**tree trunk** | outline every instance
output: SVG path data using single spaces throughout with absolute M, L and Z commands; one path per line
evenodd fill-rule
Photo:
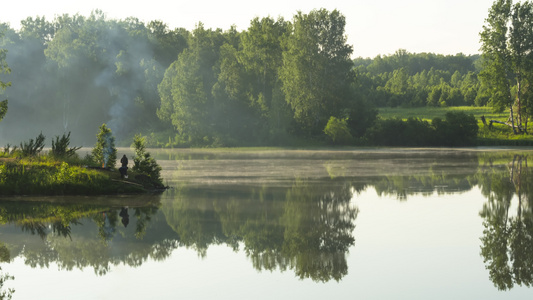
M 513 130 L 513 133 L 516 134 L 517 134 L 514 122 L 513 108 L 513 104 L 511 101 L 510 108 L 510 112 L 511 126 Z M 503 122 L 495 122 L 497 123 L 501 123 Z M 506 124 L 506 123 L 502 123 L 504 124 Z

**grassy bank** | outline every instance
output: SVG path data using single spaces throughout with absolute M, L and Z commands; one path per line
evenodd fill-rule
M 83 165 L 83 160 L 73 160 L 67 161 L 56 159 L 47 155 L 25 158 L 4 156 L 0 157 L 0 196 L 21 195 L 80 195 L 131 194 L 145 193 L 155 189 L 154 184 L 143 175 L 128 171 L 128 179 L 122 179 L 118 170 L 87 167 Z
M 476 142 L 478 146 L 533 146 L 533 136 L 528 134 L 518 135 L 514 134 L 511 128 L 507 126 L 499 124 L 495 124 L 490 128 L 482 123 L 481 118 L 483 116 L 488 120 L 506 121 L 509 116 L 508 112 L 498 113 L 494 113 L 490 107 L 419 107 L 415 108 L 379 108 L 379 117 L 386 119 L 399 118 L 405 120 L 412 117 L 421 119 L 426 121 L 430 121 L 437 117 L 444 119 L 446 113 L 452 111 L 452 112 L 461 111 L 469 114 L 473 114 L 478 122 L 479 131 Z
M 405 108 L 379 108 L 379 114 L 381 117 L 386 119 L 395 118 L 407 119 L 411 117 L 419 118 L 423 120 L 430 121 L 437 117 L 444 118 L 446 113 L 452 111 L 452 112 L 461 111 L 475 116 L 477 120 L 480 120 L 481 116 L 485 116 L 486 119 L 504 120 L 508 117 L 508 113 L 494 113 L 490 107 L 471 107 L 463 106 L 461 107 L 427 107 Z

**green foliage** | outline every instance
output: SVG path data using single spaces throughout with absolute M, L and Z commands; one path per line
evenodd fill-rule
M 96 144 L 91 153 L 93 158 L 96 163 L 100 164 L 104 167 L 114 167 L 117 159 L 117 150 L 115 146 L 115 139 L 110 128 L 109 129 L 105 123 L 100 126 Z
M 508 117 L 508 114 L 495 112 L 489 107 L 468 107 L 464 106 L 456 107 L 429 107 L 420 107 L 404 108 L 400 107 L 394 108 L 379 108 L 379 116 L 384 119 L 395 118 L 399 118 L 405 120 L 410 117 L 419 118 L 423 120 L 430 121 L 435 118 L 445 118 L 446 113 L 451 112 L 463 112 L 474 115 L 477 120 L 484 116 L 489 119 L 503 120 Z
M 0 122 L 3 119 L 7 112 L 8 106 L 8 100 L 2 100 L 4 101 L 0 101 Z
M 487 94 L 489 98 L 489 104 L 498 110 L 509 109 L 511 126 L 515 133 L 527 132 L 527 121 L 531 114 L 531 99 L 533 95 L 533 89 L 529 88 L 533 78 L 532 68 L 533 64 L 533 57 L 531 53 L 533 49 L 533 34 L 530 30 L 533 26 L 533 4 L 529 1 L 520 2 L 513 4 L 511 0 L 498 0 L 493 3 L 480 36 L 481 36 L 483 59 L 483 69 L 480 75 Z
M 133 149 L 135 154 L 133 159 L 134 163 L 132 170 L 146 175 L 153 181 L 162 187 L 162 180 L 160 172 L 161 172 L 162 168 L 157 164 L 156 160 L 152 157 L 150 153 L 146 151 L 145 142 L 145 137 L 139 134 L 140 135 L 135 135 L 134 140 L 131 146 Z
M 44 141 L 45 141 L 45 137 L 41 132 L 35 139 L 31 139 L 27 142 L 20 143 L 20 150 L 23 156 L 35 156 L 39 154 L 45 146 Z
M 213 98 L 211 93 L 216 76 L 212 71 L 219 55 L 219 50 L 224 41 L 222 33 L 218 30 L 205 29 L 201 22 L 191 35 L 191 44 L 166 71 L 162 81 L 158 87 L 161 100 L 161 106 L 156 113 L 164 121 L 170 121 L 182 138 L 189 146 L 205 144 L 205 140 L 210 140 L 212 132 L 213 108 Z
M 431 123 L 427 121 L 411 117 L 405 121 L 399 118 L 387 119 L 379 119 L 374 127 L 369 130 L 367 137 L 370 144 L 384 146 L 463 146 L 474 145 L 478 130 L 477 121 L 473 115 L 468 115 L 463 112 L 447 112 L 444 120 L 438 117 L 433 119 Z
M 0 41 L 0 59 L 9 51 L 11 74 L 3 64 L 2 81 L 15 83 L 6 92 L 8 99 L 17 99 L 17 105 L 10 105 L 10 114 L 26 117 L 4 119 L 2 125 L 11 128 L 3 133 L 9 143 L 18 139 L 27 119 L 34 121 L 45 132 L 59 128 L 77 133 L 72 139 L 77 143 L 95 138 L 92 129 L 104 122 L 112 128 L 117 137 L 128 137 L 139 131 L 150 137 L 149 145 L 182 147 L 199 146 L 230 146 L 293 145 L 296 140 L 309 144 L 322 134 L 330 116 L 346 119 L 351 135 L 357 139 L 361 138 L 376 119 L 372 107 L 397 106 L 404 107 L 474 105 L 488 104 L 491 90 L 481 86 L 478 77 L 480 60 L 478 56 L 452 55 L 447 56 L 428 53 L 414 54 L 401 49 L 392 55 L 378 56 L 373 59 L 351 59 L 352 47 L 346 43 L 344 16 L 337 10 L 318 9 L 305 14 L 298 13 L 289 21 L 269 17 L 253 19 L 247 29 L 239 32 L 233 27 L 226 30 L 205 28 L 201 23 L 191 32 L 181 28 L 170 30 L 166 24 L 156 20 L 146 24 L 135 18 L 121 20 L 109 19 L 99 10 L 88 15 L 62 15 L 50 21 L 40 17 L 23 20 L 20 30 L 14 30 L 6 24 L 0 24 L 0 30 L 6 34 Z M 6 111 L 7 102 L 0 102 L 0 115 Z M 126 146 L 128 141 L 117 141 Z
M 502 146 L 529 146 L 533 145 L 533 136 L 529 135 L 518 135 L 514 134 L 511 128 L 505 125 L 495 124 L 491 126 L 482 124 L 481 117 L 484 116 L 486 120 L 495 120 L 503 122 L 508 120 L 509 114 L 504 112 L 494 112 L 491 107 L 421 107 L 417 108 L 379 108 L 379 116 L 383 119 L 389 119 L 398 118 L 405 121 L 409 118 L 418 118 L 429 122 L 436 118 L 445 119 L 447 112 L 463 112 L 468 115 L 472 114 L 477 121 L 479 130 L 475 144 L 481 146 L 489 146 L 493 145 Z
M 59 160 L 54 156 L 46 156 L 45 155 L 29 159 L 25 158 L 14 160 L 8 160 L 0 162 L 0 195 L 89 195 L 125 193 L 134 193 L 145 192 L 152 187 L 148 185 L 144 186 L 129 184 L 123 184 L 119 181 L 120 175 L 116 172 L 103 171 L 86 167 L 87 163 L 85 159 L 70 157 L 69 162 L 65 161 Z
M 312 11 L 308 14 L 298 13 L 294 18 L 291 34 L 286 38 L 286 49 L 283 54 L 283 63 L 280 70 L 280 78 L 285 99 L 292 109 L 294 114 L 294 119 L 305 134 L 312 135 L 322 131 L 330 116 L 340 116 L 350 97 L 350 87 L 354 80 L 353 65 L 350 56 L 353 50 L 351 45 L 346 44 L 346 37 L 344 33 L 345 18 L 339 11 L 335 10 L 331 12 L 323 9 Z
M 35 194 L 46 195 L 69 194 L 98 194 L 109 187 L 109 178 L 96 171 L 76 166 L 72 166 L 65 162 L 60 163 L 58 167 L 55 161 L 48 161 L 44 160 L 30 162 L 8 162 L 0 165 L 0 185 L 1 189 L 0 194 L 5 195 Z
M 421 120 L 417 118 L 408 118 L 406 121 L 396 118 L 390 119 L 378 119 L 374 127 L 370 128 L 367 133 L 367 140 L 371 145 L 388 146 L 417 146 L 432 145 L 432 129 L 429 122 Z
M 332 140 L 333 144 L 347 145 L 353 142 L 353 138 L 349 131 L 346 119 L 339 119 L 332 116 L 329 120 L 323 132 Z
M 55 140 L 56 141 L 52 140 L 52 146 L 51 151 L 52 155 L 56 156 L 57 157 L 71 157 L 75 155 L 76 155 L 76 151 L 80 149 L 82 147 L 75 147 L 69 148 L 70 142 L 70 133 L 71 135 L 70 131 L 67 135 L 63 134 L 61 138 L 57 135 Z
M 478 130 L 478 126 L 477 121 L 473 115 L 469 115 L 463 112 L 447 112 L 444 121 L 439 118 L 434 119 L 432 122 L 432 126 L 434 127 L 437 140 L 436 145 L 455 146 L 463 146 L 474 145 Z
M 426 106 L 447 107 L 451 106 L 484 104 L 485 98 L 478 93 L 482 88 L 477 76 L 478 72 L 476 65 L 479 60 L 479 56 L 466 56 L 461 54 L 444 56 L 428 53 L 413 54 L 401 49 L 391 56 L 378 56 L 373 59 L 365 59 L 359 58 L 354 60 L 355 69 L 357 73 L 357 82 L 355 86 L 359 96 L 379 107 L 419 107 Z

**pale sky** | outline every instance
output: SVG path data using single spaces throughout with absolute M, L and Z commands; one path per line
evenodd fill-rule
M 0 15 L 0 23 L 10 23 L 12 28 L 19 29 L 21 20 L 31 16 L 44 16 L 51 22 L 55 16 L 67 13 L 71 15 L 78 13 L 87 17 L 92 10 L 100 9 L 111 19 L 123 19 L 129 17 L 135 17 L 147 23 L 152 20 L 161 20 L 171 28 L 181 27 L 192 30 L 199 21 L 207 28 L 229 29 L 231 25 L 236 25 L 239 31 L 246 30 L 253 18 L 270 16 L 276 18 L 280 16 L 290 21 L 297 11 L 307 13 L 313 9 L 325 8 L 329 10 L 338 9 L 346 18 L 346 32 L 348 43 L 354 47 L 353 57 L 374 57 L 379 54 L 388 56 L 401 48 L 413 53 L 428 52 L 447 55 L 456 53 L 473 54 L 479 53 L 479 33 L 490 8 L 494 0 L 327 0 L 273 0 L 261 1 L 239 0 L 192 0 L 184 1 L 162 0 L 98 0 L 84 1 L 62 0 L 6 0 L 1 4 Z

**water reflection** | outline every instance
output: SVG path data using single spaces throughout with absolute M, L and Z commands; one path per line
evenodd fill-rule
M 343 183 L 339 185 L 322 185 L 312 184 L 305 180 L 296 180 L 290 189 L 282 188 L 260 187 L 255 188 L 234 186 L 229 190 L 216 187 L 179 188 L 170 193 L 173 200 L 165 202 L 162 207 L 168 223 L 180 237 L 180 242 L 197 250 L 200 256 L 205 256 L 207 248 L 214 244 L 226 244 L 237 250 L 242 243 L 245 252 L 257 270 L 292 270 L 301 278 L 309 278 L 318 281 L 340 280 L 348 271 L 346 259 L 348 248 L 354 244 L 353 231 L 358 210 L 349 202 L 352 195 L 350 185 Z
M 459 193 L 478 187 L 487 200 L 480 213 L 485 229 L 481 238 L 481 256 L 489 273 L 490 280 L 500 289 L 510 289 L 515 285 L 530 286 L 533 282 L 533 219 L 532 204 L 533 180 L 526 155 L 503 152 L 444 151 L 440 152 L 334 153 L 309 152 L 305 155 L 279 152 L 257 154 L 197 153 L 187 151 L 180 154 L 167 154 L 173 161 L 164 161 L 165 178 L 174 188 L 158 196 L 89 198 L 82 201 L 65 198 L 31 202 L 0 201 L 0 259 L 11 262 L 15 257 L 23 257 L 26 264 L 32 267 L 49 267 L 53 262 L 62 270 L 92 268 L 97 275 L 106 275 L 112 267 L 122 264 L 137 268 L 148 260 L 165 260 L 178 247 L 192 248 L 203 258 L 211 245 L 225 245 L 236 251 L 242 250 L 257 271 L 291 271 L 299 278 L 322 282 L 342 280 L 349 272 L 347 258 L 351 247 L 357 247 L 354 234 L 359 210 L 351 200 L 354 195 L 371 188 L 380 196 L 392 196 L 400 201 L 408 201 L 411 195 L 432 196 Z
M 158 209 L 158 199 L 152 198 L 157 196 L 149 196 L 142 199 L 108 199 L 110 204 L 94 204 L 98 199 L 91 198 L 85 199 L 62 198 L 62 203 L 47 202 L 40 199 L 33 201 L 0 201 L 0 221 L 3 225 L 0 229 L 1 241 L 7 250 L 3 255 L 9 261 L 16 257 L 23 257 L 26 264 L 32 267 L 49 267 L 51 263 L 56 263 L 61 270 L 83 269 L 91 266 L 96 274 L 103 275 L 107 273 L 112 265 L 123 263 L 132 266 L 138 266 L 149 257 L 157 257 L 157 249 L 161 248 L 161 241 L 152 243 L 136 242 L 146 234 L 147 226 Z M 131 214 L 135 227 L 127 229 L 127 225 Z M 125 206 L 119 206 L 121 201 Z M 20 235 L 20 231 L 27 234 Z
M 498 289 L 503 290 L 510 289 L 516 284 L 530 287 L 533 283 L 533 214 L 532 210 L 533 204 L 533 173 L 528 166 L 527 156 L 515 155 L 510 163 L 500 171 L 492 167 L 485 170 L 484 176 L 480 176 L 480 183 L 483 193 L 488 199 L 479 215 L 483 218 L 484 229 L 482 239 L 481 254 L 490 274 L 490 278 Z M 512 200 L 518 201 L 513 207 Z

